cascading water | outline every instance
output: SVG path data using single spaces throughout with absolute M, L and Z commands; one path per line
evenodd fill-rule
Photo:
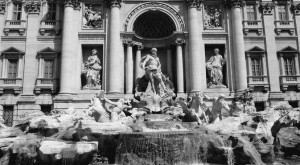
M 224 144 L 220 138 L 211 136 L 204 132 L 190 131 L 183 131 L 181 132 L 167 132 L 131 133 L 121 134 L 120 139 L 121 143 L 117 151 L 116 162 L 118 164 L 158 164 L 162 165 L 169 164 L 200 164 L 208 162 L 209 164 L 212 159 L 218 159 L 219 163 L 226 163 L 225 149 L 221 149 Z M 232 151 L 228 151 L 231 152 L 232 155 Z

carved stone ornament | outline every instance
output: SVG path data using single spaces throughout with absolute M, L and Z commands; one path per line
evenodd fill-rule
M 200 6 L 203 2 L 203 0 L 186 0 L 186 5 L 189 7 L 194 7 L 199 8 Z
M 221 10 L 220 6 L 210 5 L 208 5 L 204 7 L 203 16 L 203 25 L 205 29 L 218 29 L 222 28 L 222 8 Z
M 83 27 L 86 28 L 103 28 L 102 8 L 102 6 L 100 5 L 85 5 L 85 7 L 83 15 Z
M 123 0 L 105 0 L 106 5 L 109 7 L 119 7 L 120 9 L 121 5 L 121 4 Z
M 243 0 L 226 0 L 225 2 L 227 7 L 231 8 L 232 7 L 243 7 L 245 5 L 245 1 Z
M 67 6 L 74 6 L 72 7 L 76 8 L 80 6 L 80 1 L 82 0 L 64 0 L 64 4 Z
M 0 14 L 4 14 L 6 9 L 6 5 L 5 2 L 0 2 Z
M 41 4 L 40 1 L 39 1 L 29 0 L 31 1 L 26 1 L 25 6 L 26 9 L 28 13 L 39 13 L 40 11 Z
M 267 2 L 269 3 L 262 4 L 260 5 L 260 9 L 263 15 L 264 14 L 272 14 L 272 10 L 273 10 L 275 6 L 273 2 Z
M 296 4 L 292 4 L 291 8 L 294 14 L 299 15 L 300 13 L 300 3 Z

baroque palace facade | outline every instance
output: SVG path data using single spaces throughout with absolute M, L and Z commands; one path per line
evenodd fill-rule
M 293 106 L 298 106 L 300 85 L 299 61 L 300 37 L 300 2 L 293 0 L 148 0 L 0 0 L 0 114 L 9 126 L 18 116 L 33 110 L 49 111 L 53 109 L 61 109 L 71 107 L 78 109 L 85 109 L 96 91 L 103 89 L 108 98 L 117 99 L 125 95 L 133 96 L 136 80 L 142 76 L 144 71 L 140 68 L 139 63 L 143 56 L 150 53 L 151 48 L 157 48 L 162 67 L 162 71 L 174 84 L 176 93 L 180 96 L 186 96 L 194 92 L 203 91 L 212 96 L 216 96 L 222 92 L 230 102 L 236 92 L 249 88 L 253 93 L 256 106 L 259 110 L 276 102 L 286 100 Z M 215 48 L 219 48 L 219 53 L 224 60 L 218 69 L 221 70 L 221 84 L 211 85 L 212 80 L 209 75 L 207 65 L 214 53 Z M 92 53 L 97 54 L 101 68 L 99 72 L 97 85 L 89 86 L 89 80 L 85 70 L 86 64 Z

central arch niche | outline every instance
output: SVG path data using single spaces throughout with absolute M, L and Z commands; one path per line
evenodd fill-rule
M 149 11 L 142 14 L 138 17 L 134 23 L 133 28 L 133 32 L 134 30 L 136 35 L 145 38 L 153 39 L 160 38 L 164 38 L 169 36 L 173 34 L 174 31 L 176 31 L 176 26 L 172 19 L 166 14 L 160 11 L 156 10 L 154 11 Z

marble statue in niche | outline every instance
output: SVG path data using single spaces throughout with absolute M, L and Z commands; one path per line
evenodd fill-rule
M 204 29 L 218 29 L 222 28 L 222 11 L 219 6 L 207 5 L 204 7 L 203 16 L 203 23 Z
M 83 72 L 85 75 L 87 84 L 83 87 L 86 88 L 101 88 L 100 73 L 101 69 L 102 69 L 100 60 L 97 54 L 98 52 L 95 48 L 94 50 L 93 48 L 92 53 L 88 58 L 84 65 L 84 69 Z
M 86 5 L 85 10 L 84 8 L 83 19 L 83 27 L 88 28 L 103 28 L 103 22 L 101 6 L 97 5 L 99 6 L 93 5 L 95 6 L 90 5 Z
M 209 75 L 210 81 L 209 79 L 208 87 L 219 87 L 225 88 L 225 85 L 223 85 L 223 73 L 222 71 L 224 63 L 225 65 L 225 61 L 222 56 L 222 55 L 219 54 L 219 50 L 220 49 L 216 48 L 214 50 L 214 55 L 207 61 L 206 66 Z

